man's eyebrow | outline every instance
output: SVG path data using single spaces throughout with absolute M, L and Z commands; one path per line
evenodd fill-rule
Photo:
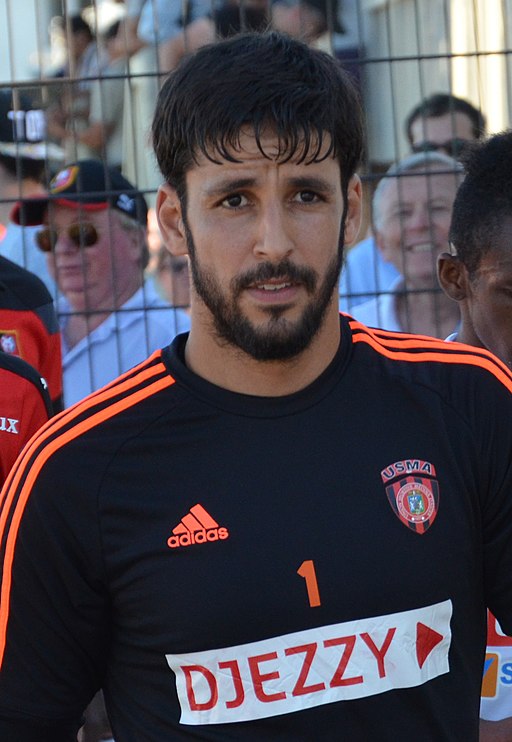
M 256 178 L 237 178 L 236 179 L 228 178 L 223 179 L 211 185 L 204 188 L 204 195 L 213 197 L 225 194 L 231 192 L 241 190 L 255 185 L 256 181 Z
M 336 191 L 336 187 L 329 180 L 316 176 L 300 176 L 296 177 L 289 178 L 289 184 L 298 189 L 304 189 L 319 191 L 323 193 L 327 193 L 334 194 Z

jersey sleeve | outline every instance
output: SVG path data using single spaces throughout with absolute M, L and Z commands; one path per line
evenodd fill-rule
M 51 422 L 31 442 L 15 465 L 1 495 L 0 528 L 0 558 L 2 589 L 0 608 L 0 738 L 35 742 L 43 739 L 68 741 L 75 740 L 84 709 L 102 684 L 108 650 L 110 615 L 100 552 L 100 537 L 94 492 L 96 472 L 85 469 L 82 456 L 61 458 L 54 432 L 54 426 Z M 60 429 L 66 423 L 66 412 L 54 419 Z
M 512 382 L 507 377 L 503 377 L 505 384 L 490 384 L 495 388 L 486 390 L 485 386 L 475 393 L 471 406 L 479 412 L 474 428 L 479 442 L 480 456 L 479 466 L 481 473 L 480 483 L 481 525 L 483 560 L 483 575 L 487 605 L 498 619 L 503 629 L 508 635 L 512 635 L 512 428 L 510 421 L 512 414 Z

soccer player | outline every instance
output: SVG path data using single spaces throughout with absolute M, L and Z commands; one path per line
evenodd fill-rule
M 173 254 L 189 254 L 192 278 L 191 331 L 62 415 L 37 438 L 15 469 L 2 512 L 2 583 L 0 613 L 0 737 L 28 742 L 72 740 L 87 700 L 102 685 L 116 742 L 178 740 L 357 740 L 476 740 L 487 602 L 505 631 L 512 631 L 512 395 L 512 377 L 490 354 L 419 336 L 372 330 L 337 312 L 337 291 L 343 244 L 356 239 L 360 216 L 361 186 L 355 173 L 363 146 L 361 111 L 352 85 L 331 57 L 276 33 L 243 36 L 201 49 L 168 77 L 159 94 L 153 128 L 154 147 L 165 182 L 158 194 L 157 210 L 164 239 Z
M 511 369 L 512 361 L 512 131 L 506 131 L 472 146 L 463 157 L 466 176 L 456 195 L 450 229 L 450 253 L 442 253 L 438 260 L 439 282 L 448 296 L 458 303 L 461 316 L 460 328 L 450 339 L 492 351 Z M 512 638 L 505 635 L 493 615 L 489 615 L 487 648 L 482 689 L 480 742 L 505 742 L 512 739 Z

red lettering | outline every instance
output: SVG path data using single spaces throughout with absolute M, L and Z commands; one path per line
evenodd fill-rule
M 390 628 L 387 633 L 381 648 L 377 648 L 370 635 L 365 632 L 360 635 L 363 640 L 377 660 L 379 676 L 381 678 L 385 677 L 384 659 L 397 628 Z
M 197 711 L 210 710 L 217 704 L 218 698 L 218 690 L 215 677 L 209 669 L 203 666 L 197 665 L 183 666 L 181 668 L 185 676 L 187 696 L 191 711 Z M 210 699 L 202 703 L 197 702 L 193 687 L 192 676 L 192 672 L 201 673 L 208 683 L 210 691 Z
M 279 678 L 279 673 L 276 671 L 265 674 L 261 674 L 259 666 L 260 662 L 265 662 L 277 659 L 277 652 L 272 652 L 257 656 L 248 658 L 248 662 L 256 696 L 260 701 L 265 703 L 272 702 L 286 698 L 286 692 L 281 692 L 270 694 L 265 694 L 263 687 L 263 682 Z
M 488 611 L 488 629 L 487 644 L 494 647 L 505 646 L 512 646 L 512 638 L 501 633 L 499 625 L 496 619 L 490 611 Z
M 305 653 L 304 661 L 296 684 L 292 692 L 292 696 L 297 696 L 320 691 L 325 689 L 325 683 L 319 683 L 308 686 L 304 685 L 306 680 L 314 658 L 317 648 L 317 644 L 313 643 L 285 649 L 285 655 L 288 656 L 300 653 Z
M 356 637 L 356 635 L 326 640 L 323 642 L 325 647 L 345 645 L 345 648 L 338 666 L 330 682 L 330 687 L 340 687 L 358 684 L 363 682 L 363 676 L 355 676 L 351 678 L 343 678 L 347 666 L 354 648 Z
M 232 661 L 219 662 L 219 669 L 230 669 L 235 693 L 235 698 L 231 701 L 226 701 L 226 708 L 235 708 L 239 706 L 243 703 L 245 696 L 239 668 L 237 660 L 230 660 Z

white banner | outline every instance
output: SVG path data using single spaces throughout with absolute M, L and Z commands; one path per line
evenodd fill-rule
M 451 639 L 450 622 L 453 604 L 447 600 L 434 605 L 393 614 L 356 620 L 307 630 L 237 646 L 178 655 L 166 655 L 167 662 L 175 674 L 177 691 L 181 707 L 181 724 L 196 725 L 238 722 L 290 713 L 320 705 L 369 696 L 400 688 L 417 686 L 449 671 L 448 655 Z

